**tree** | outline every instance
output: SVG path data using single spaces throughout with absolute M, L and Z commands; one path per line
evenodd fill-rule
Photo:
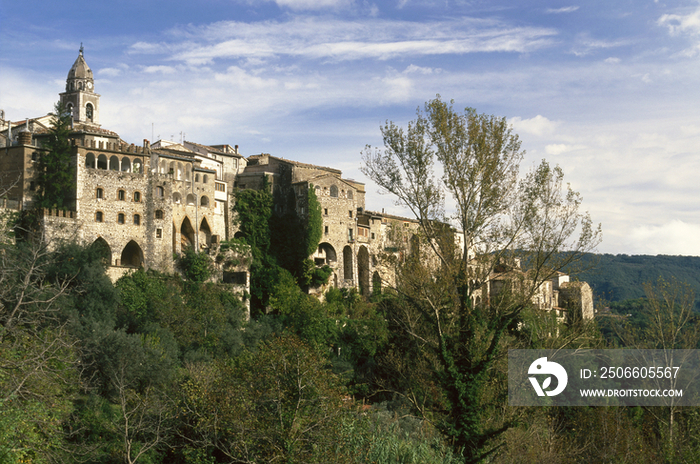
M 75 188 L 75 181 L 71 167 L 72 159 L 72 152 L 69 138 L 71 126 L 71 114 L 62 103 L 58 102 L 55 106 L 51 121 L 49 136 L 44 146 L 48 151 L 42 154 L 38 163 L 37 189 L 38 197 L 35 204 L 39 208 L 55 208 L 64 209 L 70 207 L 71 195 Z
M 58 303 L 69 287 L 70 279 L 50 282 L 47 276 L 47 268 L 50 264 L 51 254 L 45 243 L 13 242 L 11 218 L 0 214 L 0 462 L 48 462 L 59 455 L 63 444 L 62 422 L 70 415 L 71 403 L 79 386 L 78 373 L 79 362 L 74 341 L 69 334 L 65 320 L 61 317 Z
M 365 148 L 363 172 L 384 190 L 395 195 L 399 204 L 408 208 L 420 223 L 418 259 L 406 259 L 397 274 L 396 322 L 418 348 L 410 351 L 426 361 L 416 365 L 431 366 L 433 392 L 428 403 L 414 400 L 414 405 L 439 426 L 468 463 L 480 461 L 498 449 L 497 438 L 513 424 L 509 419 L 498 420 L 498 406 L 504 400 L 503 377 L 499 374 L 509 334 L 517 338 L 517 322 L 542 283 L 595 247 L 600 239 L 600 228 L 595 228 L 589 216 L 579 212 L 580 195 L 563 185 L 563 170 L 543 162 L 523 178 L 519 177 L 519 165 L 523 155 L 520 142 L 504 118 L 479 114 L 469 107 L 461 114 L 438 97 L 417 111 L 417 117 L 405 130 L 390 122 L 381 127 L 385 150 Z M 497 273 L 505 283 L 498 295 L 488 293 L 490 277 Z M 445 224 L 452 224 L 463 237 L 460 250 L 454 250 L 455 232 Z M 530 267 L 527 272 L 520 271 L 518 264 L 519 258 Z M 453 213 L 446 214 L 446 198 Z

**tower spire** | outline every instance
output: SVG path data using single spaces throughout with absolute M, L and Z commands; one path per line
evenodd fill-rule
M 83 44 L 81 41 L 81 45 L 79 51 L 81 56 L 83 55 L 84 47 L 83 48 Z

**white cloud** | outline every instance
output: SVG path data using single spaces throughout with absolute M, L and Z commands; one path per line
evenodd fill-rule
M 567 7 L 564 7 L 556 9 L 554 9 L 550 8 L 545 10 L 546 13 L 552 14 L 569 13 L 577 11 L 580 7 L 578 6 L 571 6 Z
M 558 123 L 538 114 L 536 117 L 528 119 L 523 119 L 519 117 L 514 117 L 509 120 L 516 132 L 521 133 L 526 133 L 538 136 L 552 135 L 558 125 Z
M 616 57 L 610 57 L 604 60 L 605 63 L 614 64 L 619 64 L 621 61 L 621 59 Z
M 699 8 L 693 12 L 686 15 L 672 14 L 665 14 L 661 16 L 657 22 L 660 26 L 664 26 L 668 28 L 670 34 L 675 35 L 682 33 L 696 34 L 700 33 L 700 8 Z
M 550 144 L 545 146 L 545 152 L 549 155 L 555 156 L 576 150 L 584 149 L 587 148 L 583 145 L 556 144 Z
M 177 71 L 176 70 L 175 68 L 171 66 L 158 65 L 156 66 L 147 66 L 143 68 L 143 72 L 150 74 L 158 73 L 165 74 L 173 74 Z
M 172 58 L 194 64 L 205 64 L 217 59 L 232 59 L 258 57 L 291 56 L 311 59 L 352 60 L 365 58 L 386 59 L 395 57 L 458 54 L 481 52 L 504 52 L 527 53 L 549 45 L 556 32 L 551 29 L 532 27 L 510 27 L 492 20 L 480 20 L 469 18 L 421 23 L 408 21 L 371 19 L 360 21 L 307 17 L 296 17 L 284 22 L 270 21 L 256 23 L 220 22 L 205 27 L 174 31 L 173 35 L 184 35 L 188 41 L 168 47 L 174 51 Z M 168 48 L 158 44 L 148 44 L 140 42 L 131 47 L 134 52 L 149 53 L 163 52 Z
M 402 72 L 405 74 L 415 74 L 430 75 L 442 72 L 441 68 L 436 68 L 424 67 L 418 66 L 411 64 Z
M 700 224 L 689 223 L 678 220 L 674 220 L 660 225 L 641 225 L 636 227 L 630 232 L 629 239 L 631 248 L 637 253 L 656 254 L 679 255 L 691 255 L 700 256 L 700 243 L 697 239 L 700 234 Z

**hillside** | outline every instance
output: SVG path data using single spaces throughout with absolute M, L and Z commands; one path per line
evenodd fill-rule
M 594 294 L 597 301 L 603 300 L 613 302 L 639 298 L 644 296 L 643 284 L 649 282 L 656 282 L 660 277 L 666 280 L 674 278 L 691 286 L 694 290 L 696 295 L 700 295 L 700 257 L 659 255 L 655 256 L 645 255 L 636 255 L 588 254 L 584 259 L 583 265 L 584 271 L 574 275 L 577 279 L 588 282 L 594 290 Z M 696 310 L 700 310 L 700 299 L 696 298 Z

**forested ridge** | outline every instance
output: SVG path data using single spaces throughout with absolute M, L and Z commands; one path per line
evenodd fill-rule
M 603 254 L 586 254 L 578 265 L 581 270 L 576 276 L 579 280 L 588 282 L 594 290 L 595 297 L 602 302 L 620 302 L 626 300 L 637 299 L 645 296 L 644 284 L 657 281 L 660 277 L 666 280 L 676 280 L 686 283 L 694 291 L 696 295 L 700 295 L 700 257 L 690 256 Z M 696 310 L 700 310 L 700 301 L 696 301 L 695 306 Z

